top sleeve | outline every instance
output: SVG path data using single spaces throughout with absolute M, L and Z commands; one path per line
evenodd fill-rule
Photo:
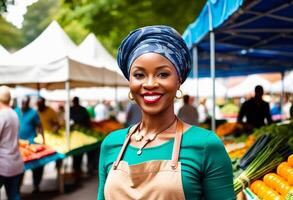
M 104 200 L 104 187 L 107 176 L 107 173 L 105 165 L 105 154 L 106 152 L 105 145 L 106 147 L 105 142 L 106 141 L 105 139 L 102 143 L 101 147 L 99 163 L 99 180 L 98 193 L 97 200 Z
M 34 111 L 34 122 L 36 126 L 39 126 L 41 123 L 40 118 L 38 112 Z
M 266 108 L 265 112 L 267 112 L 265 114 L 267 121 L 268 124 L 271 124 L 273 122 L 272 119 L 269 105 L 270 104 L 266 103 Z
M 240 108 L 240 110 L 237 118 L 237 122 L 242 123 L 243 121 L 243 117 L 245 116 L 246 108 L 246 102 L 244 102 Z
M 1 142 L 2 134 L 2 133 L 4 129 L 4 120 L 2 115 L 1 114 L 0 112 L 0 140 Z
M 223 144 L 219 138 L 211 131 L 207 139 L 207 143 L 205 149 L 205 153 L 203 165 L 204 172 L 203 177 L 203 189 L 204 195 L 206 200 L 219 200 L 217 199 L 226 200 L 234 200 L 236 199 L 234 191 L 233 182 L 233 178 L 232 167 L 230 159 L 227 154 Z

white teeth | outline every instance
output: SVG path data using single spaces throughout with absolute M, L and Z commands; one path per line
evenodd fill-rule
M 160 95 L 154 95 L 152 96 L 144 96 L 144 99 L 148 101 L 154 101 L 160 98 Z

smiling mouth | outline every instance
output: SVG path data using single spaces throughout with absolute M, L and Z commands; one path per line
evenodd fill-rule
M 145 103 L 149 104 L 153 104 L 159 102 L 162 96 L 163 95 L 143 95 L 143 99 Z

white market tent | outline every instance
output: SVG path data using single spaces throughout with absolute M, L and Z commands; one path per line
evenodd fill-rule
M 283 91 L 282 89 L 284 85 L 284 92 L 291 93 L 293 93 L 293 71 L 292 71 L 290 72 L 289 73 L 285 75 L 284 79 L 276 82 L 272 84 L 271 88 L 271 92 L 274 93 L 282 93 Z
M 66 34 L 56 21 L 53 21 L 42 33 L 39 37 L 25 47 L 16 52 L 1 59 L 0 64 L 0 73 L 1 75 L 0 84 L 6 84 L 27 85 L 25 86 L 53 89 L 57 89 L 64 88 L 64 82 L 68 82 L 71 88 L 76 87 L 103 86 L 114 86 L 118 84 L 123 85 L 127 85 L 127 81 L 123 77 L 112 71 L 98 65 L 92 58 L 88 57 L 76 56 L 77 47 Z M 123 80 L 117 83 L 117 79 Z
M 1 44 L 0 47 L 0 58 L 4 57 L 10 54 L 9 51 L 7 51 Z
M 63 88 L 67 91 L 66 112 L 66 129 L 68 145 L 69 148 L 69 134 L 70 130 L 69 123 L 70 88 L 78 87 L 107 86 L 117 86 L 117 80 L 119 76 L 124 79 L 122 76 L 113 71 L 107 69 L 98 65 L 91 57 L 81 58 L 81 56 L 76 56 L 77 47 L 67 35 L 56 21 L 54 21 L 41 33 L 42 34 L 25 47 L 14 53 L 1 58 L 0 63 L 0 84 L 13 85 L 21 85 L 34 88 L 59 89 Z M 120 82 L 121 86 L 128 85 L 126 79 Z
M 91 57 L 99 63 L 99 65 L 106 68 L 116 72 L 122 75 L 122 73 L 118 66 L 116 59 L 107 51 L 101 43 L 96 37 L 93 33 L 90 33 L 78 47 L 78 51 L 80 55 L 86 55 Z
M 128 95 L 129 89 L 125 87 L 118 87 L 116 93 L 115 92 L 113 87 L 97 87 L 93 88 L 86 88 L 88 89 L 80 88 L 76 88 L 71 90 L 70 95 L 71 98 L 75 96 L 79 97 L 82 101 L 93 101 L 110 100 L 114 101 L 116 100 L 120 101 L 128 99 Z M 53 90 L 51 91 L 42 89 L 39 94 L 46 99 L 52 101 L 65 101 L 66 99 L 66 91 L 64 90 Z
M 254 93 L 255 86 L 260 85 L 263 87 L 265 93 L 266 92 L 270 92 L 271 84 L 269 81 L 263 78 L 258 75 L 249 75 L 244 81 L 237 85 L 233 87 L 228 89 L 227 94 L 228 97 L 241 97 L 249 94 Z
M 99 64 L 99 66 L 104 67 L 112 71 L 115 71 L 117 74 L 115 81 L 118 83 L 117 86 L 128 86 L 128 84 L 125 84 L 125 78 L 122 79 L 120 78 L 124 76 L 118 66 L 116 59 L 110 54 L 96 37 L 93 33 L 90 33 L 78 47 L 76 52 L 76 56 L 83 57 L 89 56 L 94 62 Z M 101 100 L 105 99 L 110 100 L 123 100 L 127 99 L 128 89 L 124 87 L 116 87 L 114 88 L 105 87 L 101 88 L 89 88 L 85 89 L 81 88 L 78 88 L 73 91 L 72 92 L 77 96 L 84 100 Z M 50 99 L 51 95 L 47 92 L 47 94 Z M 54 96 L 51 97 L 55 98 Z
M 185 82 L 182 84 L 181 89 L 183 93 L 183 94 L 187 94 L 191 96 L 197 96 L 198 93 L 198 98 L 199 97 L 212 97 L 212 80 L 209 78 L 201 78 L 197 80 L 195 79 L 197 78 L 187 78 Z M 227 88 L 217 80 L 215 81 L 216 95 L 218 97 L 225 97 L 227 92 Z M 196 90 L 198 87 L 198 92 Z

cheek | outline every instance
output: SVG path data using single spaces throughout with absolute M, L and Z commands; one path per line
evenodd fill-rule
M 134 79 L 130 79 L 129 84 L 130 91 L 133 93 L 137 92 L 140 88 L 141 87 L 141 83 L 138 81 Z

